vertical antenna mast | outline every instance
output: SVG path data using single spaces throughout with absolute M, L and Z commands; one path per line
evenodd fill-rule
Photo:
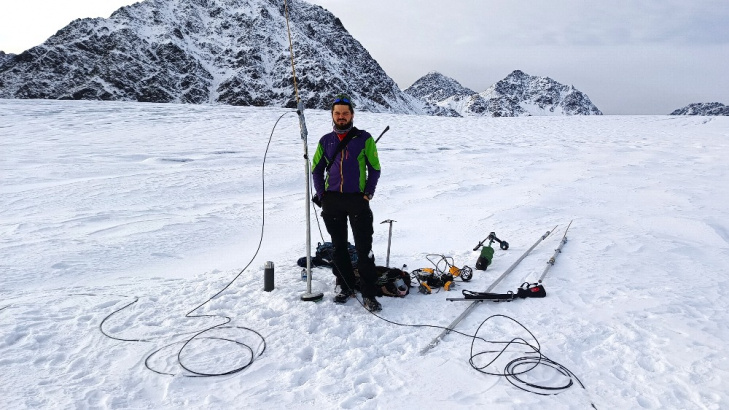
M 311 234 L 310 211 L 311 207 L 310 202 L 310 173 L 311 173 L 308 155 L 308 140 L 307 142 L 308 132 L 306 126 L 304 114 L 304 105 L 300 98 L 298 90 L 295 68 L 295 63 L 292 38 L 289 22 L 289 14 L 288 1 L 284 0 L 285 6 L 286 21 L 289 43 L 292 70 L 295 94 L 297 105 L 297 112 L 299 119 L 300 130 L 304 148 L 305 171 L 306 183 L 305 203 L 306 225 L 306 258 L 307 288 L 305 293 L 301 295 L 301 299 L 305 301 L 317 301 L 323 299 L 323 292 L 312 293 L 311 284 L 312 279 L 311 270 Z

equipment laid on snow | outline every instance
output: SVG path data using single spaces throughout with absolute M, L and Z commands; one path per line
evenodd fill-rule
M 334 247 L 332 243 L 327 241 L 328 242 L 318 242 L 314 257 L 308 262 L 310 266 L 319 267 L 330 267 L 334 269 Z M 358 264 L 358 257 L 355 246 L 348 242 L 347 243 L 349 256 L 352 266 L 356 271 Z M 307 268 L 307 257 L 300 257 L 297 262 L 298 266 L 302 267 L 301 276 L 301 281 L 308 281 Z
M 334 248 L 331 242 L 325 241 L 327 242 L 318 242 L 314 257 L 312 258 L 310 263 L 314 266 L 319 267 L 324 266 L 331 267 L 333 266 Z M 355 246 L 348 242 L 348 250 L 353 268 L 357 269 L 358 258 Z M 298 266 L 303 267 L 307 267 L 307 262 L 306 257 L 300 257 L 297 262 Z
M 439 254 L 430 254 L 425 257 L 436 267 L 436 272 L 444 272 L 455 278 L 460 276 L 461 280 L 466 282 L 472 279 L 473 274 L 473 270 L 465 264 L 463 268 L 459 268 L 455 266 L 453 257 L 443 255 Z M 437 255 L 440 259 L 436 262 L 435 262 L 430 258 Z M 441 270 L 440 266 L 442 262 L 445 266 L 445 269 Z
M 419 282 L 418 292 L 426 294 L 431 294 L 433 289 L 443 287 L 448 291 L 452 282 L 453 278 L 450 274 L 435 275 L 435 269 L 431 268 L 420 268 L 411 272 L 411 277 L 413 277 Z
M 504 301 L 511 301 L 517 298 L 541 298 L 546 297 L 546 291 L 543 286 L 542 282 L 549 268 L 554 265 L 556 257 L 561 251 L 562 246 L 567 242 L 566 236 L 572 222 L 570 221 L 558 246 L 555 250 L 554 255 L 547 261 L 547 265 L 544 270 L 537 283 L 533 283 L 525 282 L 518 288 L 516 293 L 509 291 L 503 294 L 486 292 L 477 292 L 466 290 L 462 290 L 463 298 L 448 298 L 445 300 L 452 301 L 479 300 L 492 300 L 497 302 Z
M 463 318 L 464 318 L 483 300 L 474 300 L 456 319 L 435 338 L 424 348 L 420 352 L 422 356 L 439 344 L 443 337 L 452 331 Z M 550 235 L 557 227 L 556 225 L 553 229 L 548 231 L 543 235 L 498 278 L 493 283 L 486 291 L 486 293 L 490 292 L 503 278 L 516 268 L 516 267 L 536 246 Z
M 379 276 L 377 283 L 379 287 L 377 296 L 403 297 L 409 294 L 411 285 L 410 276 L 405 270 L 407 265 L 403 265 L 403 269 L 376 266 L 376 270 Z
M 544 270 L 542 274 L 538 280 L 538 283 L 541 284 L 548 271 L 550 267 L 554 265 L 556 257 L 560 253 L 563 246 L 567 241 L 567 233 L 573 221 L 570 221 L 566 229 L 558 247 L 555 250 L 555 252 L 552 257 L 548 260 L 547 265 Z
M 419 283 L 419 293 L 431 294 L 434 289 L 442 288 L 447 291 L 453 287 L 455 278 L 459 278 L 465 282 L 469 281 L 473 275 L 473 269 L 467 266 L 460 268 L 454 265 L 454 261 L 452 257 L 439 254 L 428 254 L 426 257 L 436 268 L 422 268 L 414 270 L 411 274 Z M 436 256 L 440 258 L 437 262 L 430 258 Z M 440 265 L 444 265 L 442 269 Z
M 380 296 L 403 297 L 410 293 L 411 284 L 410 275 L 406 270 L 407 266 L 403 265 L 402 269 L 379 266 L 374 266 L 378 277 L 376 283 L 377 287 L 375 296 Z M 361 290 L 359 271 L 355 270 L 355 277 L 354 290 Z M 338 277 L 336 284 L 341 288 L 341 284 Z
M 503 294 L 486 292 L 477 292 L 466 290 L 462 290 L 463 298 L 448 298 L 445 300 L 452 301 L 475 300 L 492 300 L 496 302 L 506 301 L 510 302 L 516 298 L 541 298 L 546 297 L 546 292 L 542 284 L 525 282 L 518 288 L 516 293 L 509 291 Z
M 481 270 L 486 270 L 493 260 L 494 250 L 492 246 L 493 242 L 495 241 L 499 243 L 502 250 L 508 250 L 509 246 L 508 242 L 503 241 L 496 237 L 495 232 L 491 232 L 484 240 L 479 242 L 473 250 L 476 251 L 481 247 L 483 247 L 480 255 L 476 263 L 476 269 Z M 489 241 L 488 245 L 483 245 L 487 240 Z

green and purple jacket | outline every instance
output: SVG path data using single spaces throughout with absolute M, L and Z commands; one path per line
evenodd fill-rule
M 336 157 L 332 158 L 340 141 L 338 136 L 334 131 L 325 135 L 319 141 L 312 163 L 312 174 L 316 195 L 321 198 L 325 191 L 348 193 L 361 193 L 374 194 L 381 170 L 375 142 L 371 135 L 365 131 L 353 127 L 349 132 L 356 134 L 341 152 L 337 153 Z M 327 165 L 332 162 L 329 172 L 325 176 Z

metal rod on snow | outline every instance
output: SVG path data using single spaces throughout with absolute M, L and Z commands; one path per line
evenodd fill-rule
M 484 300 L 475 300 L 465 309 L 463 313 L 459 316 L 445 329 L 424 348 L 421 350 L 420 354 L 424 355 L 440 343 L 441 340 L 457 326 L 460 321 L 468 315 L 475 307 L 479 303 Z M 493 283 L 485 292 L 486 293 L 490 292 L 500 281 L 512 271 L 513 271 L 520 262 L 541 242 L 549 236 L 557 227 L 556 225 L 552 230 L 548 231 L 543 235 L 518 259 L 498 278 Z
M 538 281 L 541 284 L 548 271 L 550 267 L 554 265 L 556 257 L 560 253 L 563 246 L 567 241 L 567 233 L 573 221 L 570 221 L 566 229 L 558 247 L 555 250 L 555 252 L 552 257 L 548 260 L 547 265 L 544 270 Z

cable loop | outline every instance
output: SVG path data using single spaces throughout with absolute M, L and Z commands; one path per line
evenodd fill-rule
M 240 326 L 225 326 L 233 320 L 227 316 L 195 314 L 195 312 L 225 292 L 251 265 L 260 251 L 263 239 L 265 226 L 265 163 L 275 129 L 280 121 L 285 115 L 293 113 L 293 111 L 287 111 L 278 118 L 273 127 L 267 144 L 263 160 L 261 173 L 262 179 L 262 205 L 261 230 L 258 245 L 251 259 L 229 283 L 205 301 L 186 313 L 185 318 L 213 318 L 224 319 L 222 323 L 208 327 L 201 331 L 194 332 L 193 336 L 183 340 L 173 342 L 151 352 L 145 359 L 145 367 L 157 374 L 175 376 L 179 374 L 159 369 L 152 364 L 153 359 L 162 351 L 175 345 L 183 344 L 177 353 L 177 363 L 186 373 L 180 375 L 188 377 L 207 377 L 229 375 L 242 371 L 251 365 L 253 361 L 264 353 L 266 346 L 265 338 L 255 330 Z M 185 365 L 183 361 L 184 353 L 192 341 L 201 339 L 218 340 L 244 347 L 250 354 L 250 359 L 241 365 L 227 371 L 214 373 L 195 370 L 191 365 Z M 211 336 L 205 334 L 217 329 L 236 329 L 254 334 L 256 339 L 261 339 L 255 349 L 248 344 L 231 338 Z M 104 325 L 111 317 L 140 301 L 138 296 L 133 301 L 112 312 L 101 321 L 99 328 L 102 334 L 114 340 L 130 342 L 153 342 L 161 338 L 125 338 L 114 336 L 104 330 Z M 181 336 L 184 334 L 178 334 L 174 336 Z

